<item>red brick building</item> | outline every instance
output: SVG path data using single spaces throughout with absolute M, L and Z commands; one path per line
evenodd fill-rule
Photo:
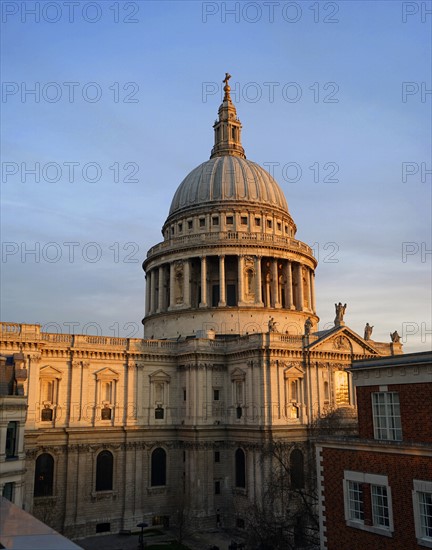
M 432 547 L 432 352 L 423 352 L 369 360 L 355 361 L 351 370 L 357 395 L 359 436 L 346 438 L 322 438 L 317 441 L 317 462 L 321 548 L 329 550 L 406 550 Z

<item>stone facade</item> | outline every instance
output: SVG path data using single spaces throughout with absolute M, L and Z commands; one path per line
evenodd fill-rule
M 25 368 L 26 360 L 23 353 L 12 353 L 8 358 L 0 355 L 0 494 L 18 506 L 22 506 L 23 500 L 25 469 L 24 436 L 27 406 L 27 398 L 24 391 L 24 382 L 27 376 L 27 372 Z
M 314 281 L 317 262 L 309 246 L 295 239 L 296 227 L 281 189 L 266 171 L 246 158 L 240 140 L 241 125 L 232 103 L 226 78 L 225 95 L 215 126 L 215 143 L 210 160 L 193 170 L 179 186 L 163 229 L 163 241 L 150 249 L 143 265 L 146 274 L 145 339 L 135 339 L 43 333 L 38 325 L 1 324 L 0 352 L 6 356 L 22 351 L 29 374 L 26 389 L 29 404 L 25 430 L 26 464 L 25 507 L 71 538 L 133 527 L 144 520 L 176 523 L 180 512 L 187 510 L 188 522 L 198 522 L 201 527 L 247 525 L 248 506 L 259 501 L 272 469 L 271 460 L 263 461 L 263 450 L 269 441 L 282 440 L 307 459 L 310 426 L 328 413 L 339 409 L 340 419 L 353 420 L 356 404 L 348 368 L 352 360 L 402 353 L 399 342 L 387 344 L 363 338 L 344 325 L 342 309 L 338 308 L 334 328 L 318 333 Z

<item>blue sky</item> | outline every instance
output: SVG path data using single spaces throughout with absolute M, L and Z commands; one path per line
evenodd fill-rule
M 323 329 L 334 320 L 334 302 L 347 302 L 346 323 L 362 335 L 366 321 L 374 326 L 373 339 L 389 341 L 389 331 L 399 330 L 407 351 L 424 350 L 431 346 L 431 174 L 431 53 L 431 2 L 132 2 L 107 2 L 80 2 L 72 14 L 66 2 L 2 2 L 2 226 L 2 321 L 41 323 L 46 329 L 128 336 L 141 336 L 144 307 L 144 274 L 140 266 L 148 248 L 162 239 L 160 232 L 175 190 L 189 171 L 209 157 L 225 71 L 230 71 L 234 102 L 243 125 L 243 145 L 249 159 L 271 167 L 287 198 L 290 210 L 298 228 L 297 237 L 315 248 L 319 261 L 316 277 L 318 311 Z M 38 97 L 27 91 L 38 88 Z

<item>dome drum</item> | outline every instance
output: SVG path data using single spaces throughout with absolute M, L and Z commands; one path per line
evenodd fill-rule
M 233 322 L 250 325 L 256 321 L 255 316 L 268 320 L 272 316 L 278 324 L 290 326 L 297 334 L 299 318 L 304 321 L 310 316 L 316 318 L 314 262 L 306 261 L 305 256 L 281 254 L 277 258 L 271 250 L 265 255 L 256 254 L 256 248 L 251 247 L 249 251 L 230 250 L 226 247 L 221 247 L 217 254 L 211 249 L 201 250 L 199 255 L 191 253 L 186 257 L 180 254 L 163 255 L 158 261 L 153 258 L 146 261 L 147 279 L 146 313 L 145 322 L 146 337 L 154 336 L 158 338 L 177 337 L 180 329 L 184 335 L 194 334 L 198 326 L 181 323 L 181 330 L 171 318 L 171 314 L 181 315 L 182 321 L 192 317 L 199 325 L 209 323 L 219 326 L 229 325 L 231 333 L 235 329 Z M 166 331 L 168 326 L 175 330 L 175 335 Z M 289 324 L 292 316 L 294 325 Z

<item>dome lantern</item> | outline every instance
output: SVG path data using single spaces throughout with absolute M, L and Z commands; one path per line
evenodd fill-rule
M 242 125 L 237 115 L 235 107 L 232 102 L 230 95 L 230 87 L 228 82 L 231 77 L 227 72 L 223 82 L 225 83 L 224 90 L 224 96 L 223 101 L 219 108 L 218 113 L 219 118 L 213 126 L 214 130 L 215 142 L 210 158 L 227 155 L 237 156 L 245 159 L 246 157 L 244 150 L 241 144 L 241 131 Z

